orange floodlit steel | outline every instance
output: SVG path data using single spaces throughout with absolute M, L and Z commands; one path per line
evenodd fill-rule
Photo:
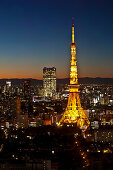
M 89 125 L 90 123 L 87 117 L 86 112 L 82 107 L 80 102 L 79 93 L 79 89 L 78 78 L 77 69 L 76 52 L 76 45 L 74 41 L 74 24 L 72 24 L 72 35 L 71 52 L 71 62 L 70 77 L 69 94 L 68 103 L 65 111 L 63 115 L 58 124 L 58 126 L 61 126 L 66 123 L 69 124 L 69 123 L 74 124 L 76 123 L 78 127 L 85 130 Z

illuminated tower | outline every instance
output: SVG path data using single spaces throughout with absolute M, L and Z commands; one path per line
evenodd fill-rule
M 79 89 L 78 78 L 77 69 L 76 52 L 76 45 L 74 41 L 74 24 L 72 24 L 72 35 L 71 52 L 71 62 L 70 77 L 69 94 L 68 103 L 65 111 L 63 115 L 58 124 L 59 125 L 68 124 L 72 123 L 70 124 L 77 124 L 78 127 L 82 129 L 86 129 L 87 128 L 89 124 L 89 120 L 88 120 L 86 115 L 86 111 L 84 110 L 83 109 L 80 102 L 79 93 Z

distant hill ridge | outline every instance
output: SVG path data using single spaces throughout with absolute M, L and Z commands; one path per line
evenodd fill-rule
M 99 78 L 101 77 L 93 78 L 85 77 L 83 78 L 79 78 L 79 84 L 102 84 L 113 85 L 113 78 Z M 31 84 L 34 85 L 41 85 L 43 84 L 43 80 L 34 79 L 30 78 L 24 79 L 18 79 L 14 78 L 16 79 L 0 79 L 0 85 L 5 85 L 6 81 L 11 81 L 13 85 L 18 85 L 22 84 L 24 80 L 30 80 Z M 57 85 L 64 84 L 69 84 L 69 78 L 66 78 L 62 79 L 57 79 Z

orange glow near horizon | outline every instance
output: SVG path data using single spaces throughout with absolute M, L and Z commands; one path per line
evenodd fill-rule
M 34 79 L 43 80 L 43 76 L 31 76 L 27 75 L 29 76 L 0 76 L 0 79 L 30 79 L 28 78 Z M 101 78 L 113 78 L 112 74 L 111 76 L 104 75 L 106 76 L 100 75 L 93 76 L 95 75 L 91 76 L 92 75 L 81 75 L 83 76 L 78 76 L 78 78 L 86 78 L 84 77 L 93 78 L 98 78 L 96 77 Z M 57 79 L 65 79 L 70 77 L 64 76 L 57 76 Z

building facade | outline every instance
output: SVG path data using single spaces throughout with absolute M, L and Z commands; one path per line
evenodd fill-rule
M 32 108 L 31 103 L 32 103 L 31 90 L 31 84 L 30 80 L 24 80 L 23 84 L 23 88 L 22 92 L 23 90 L 22 103 L 21 101 L 22 114 L 31 114 L 32 110 L 31 112 Z
M 43 85 L 44 93 L 44 97 L 51 98 L 51 97 L 55 97 L 56 93 L 56 68 L 54 67 L 50 68 L 44 67 L 43 70 Z

